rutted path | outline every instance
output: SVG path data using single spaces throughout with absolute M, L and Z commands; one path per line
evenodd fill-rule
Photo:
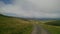
M 34 24 L 34 28 L 31 34 L 51 34 L 47 31 L 49 30 L 47 30 L 43 28 L 41 28 L 43 27 L 37 24 Z

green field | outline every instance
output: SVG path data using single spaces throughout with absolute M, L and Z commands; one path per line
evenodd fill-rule
M 46 29 L 48 29 L 48 31 L 52 34 L 60 34 L 60 20 L 56 20 L 54 21 L 43 23 L 42 22 L 42 26 Z
M 0 34 L 30 34 L 32 30 L 33 27 L 32 22 L 23 20 L 23 19 L 16 18 L 12 17 L 8 17 L 3 15 L 0 15 Z
M 60 34 L 60 20 L 44 20 L 46 21 L 40 20 L 28 20 L 21 18 L 11 17 L 5 16 L 0 14 L 0 34 L 31 34 L 33 27 L 33 23 L 38 24 L 45 28 L 46 29 L 52 34 Z

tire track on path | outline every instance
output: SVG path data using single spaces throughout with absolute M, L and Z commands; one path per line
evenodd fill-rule
M 37 24 L 34 24 L 34 28 L 31 34 L 51 34 L 48 32 L 49 31 L 45 29 L 41 26 Z

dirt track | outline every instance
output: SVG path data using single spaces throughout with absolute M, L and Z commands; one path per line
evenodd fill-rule
M 31 34 L 51 34 L 48 32 L 49 31 L 45 29 L 41 26 L 37 24 L 34 24 L 34 28 Z

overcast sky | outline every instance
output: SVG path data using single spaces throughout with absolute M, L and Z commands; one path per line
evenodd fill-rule
M 9 15 L 7 16 L 12 16 L 23 17 L 36 18 L 60 18 L 60 0 L 0 0 L 0 14 Z

